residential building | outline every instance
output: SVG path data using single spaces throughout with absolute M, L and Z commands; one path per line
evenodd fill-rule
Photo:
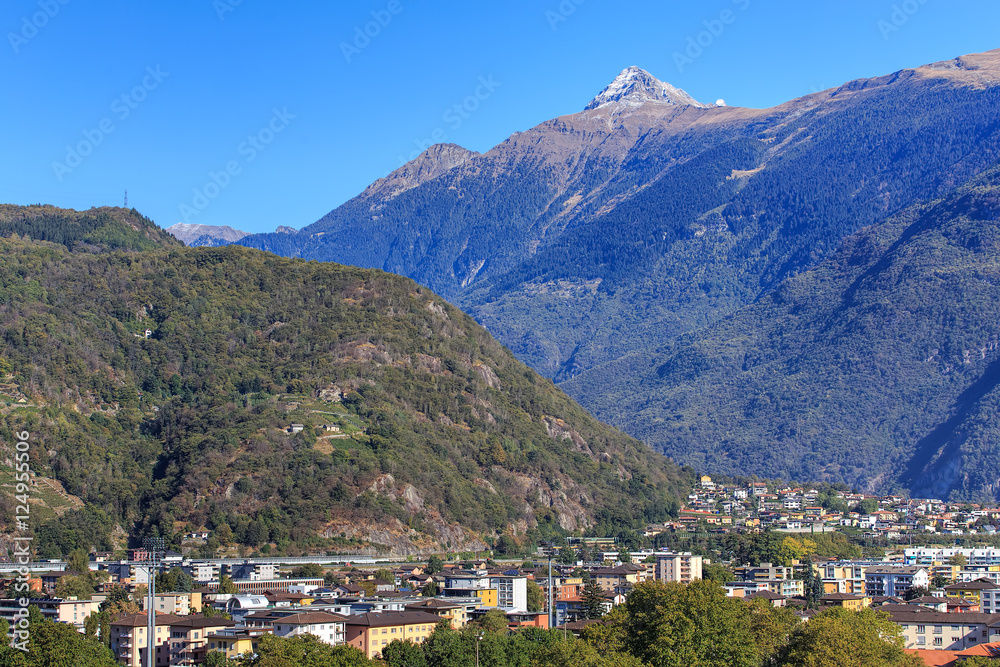
M 185 616 L 191 614 L 192 610 L 191 605 L 191 593 L 181 593 L 171 592 L 169 593 L 158 593 L 154 595 L 154 608 L 157 612 L 162 613 L 180 616 Z M 143 596 L 141 604 L 141 608 L 146 611 L 149 597 Z
M 995 588 L 982 590 L 979 592 L 980 602 L 980 612 L 986 613 L 1000 614 L 1000 588 L 994 587 Z
M 210 618 L 198 615 L 179 618 L 169 623 L 169 665 L 190 666 L 200 664 L 199 656 L 203 657 L 204 651 L 200 651 L 205 647 L 209 635 L 235 626 L 234 621 L 220 617 Z
M 273 622 L 273 634 L 280 637 L 293 637 L 298 635 L 309 634 L 314 635 L 327 644 L 336 645 L 345 643 L 345 623 L 349 617 L 321 611 L 319 612 L 302 612 L 281 617 Z
M 149 667 L 146 654 L 147 640 L 147 613 L 136 613 L 122 616 L 111 622 L 110 633 L 110 646 L 118 662 L 126 667 Z M 169 647 L 170 625 L 181 620 L 178 616 L 156 613 L 156 631 L 153 640 L 156 655 L 154 667 L 158 667 L 169 664 Z
M 999 586 L 988 579 L 980 579 L 974 581 L 957 583 L 945 586 L 944 589 L 946 596 L 950 598 L 963 598 L 974 601 L 982 607 L 981 593 L 984 591 L 995 591 Z
M 881 596 L 892 596 L 903 597 L 907 590 L 914 587 L 928 588 L 930 581 L 927 569 L 917 566 L 884 566 L 869 567 L 865 572 L 865 592 L 868 597 Z
M 765 561 L 758 566 L 746 566 L 734 568 L 734 573 L 743 580 L 750 581 L 761 581 L 791 579 L 793 578 L 793 567 L 777 566 Z
M 889 612 L 891 620 L 900 625 L 906 648 L 913 649 L 962 650 L 1000 639 L 1000 616 L 980 613 L 955 613 L 893 611 Z
M 775 579 L 773 580 L 765 580 L 757 582 L 763 583 L 767 585 L 769 591 L 785 598 L 800 596 L 805 595 L 804 584 L 803 580 L 789 579 Z
M 209 634 L 206 638 L 207 644 L 204 648 L 205 652 L 212 651 L 218 651 L 224 654 L 228 660 L 249 653 L 257 653 L 261 636 L 271 633 L 271 628 L 226 628 Z
M 389 611 L 378 613 L 366 613 L 347 617 L 345 621 L 345 642 L 360 649 L 370 658 L 381 658 L 381 651 L 387 644 L 396 639 L 422 643 L 433 631 L 439 619 L 435 614 L 419 611 L 404 611 L 396 612 Z
M 672 582 L 689 583 L 703 578 L 703 556 L 693 555 L 689 552 L 680 553 L 668 552 L 657 552 L 656 557 L 655 578 L 662 582 Z
M 827 607 L 837 606 L 856 611 L 859 611 L 871 605 L 871 599 L 867 597 L 853 595 L 842 593 L 834 593 L 820 597 L 820 602 L 822 606 Z
M 489 577 L 485 574 L 467 573 L 447 574 L 445 581 L 444 596 L 449 597 L 478 597 L 482 602 L 482 606 L 489 607 L 497 607 L 499 603 L 499 591 L 492 583 Z
M 503 575 L 490 577 L 491 585 L 497 589 L 497 606 L 506 612 L 527 612 L 527 577 L 522 575 L 511 575 L 505 574 Z
M 404 607 L 406 611 L 419 611 L 433 614 L 441 620 L 446 620 L 450 622 L 451 626 L 456 629 L 461 629 L 465 627 L 468 621 L 467 606 L 453 602 L 436 598 L 433 598 L 408 604 Z
M 599 585 L 605 591 L 621 591 L 629 589 L 639 582 L 646 580 L 647 576 L 645 568 L 631 564 L 624 564 L 609 568 L 595 568 L 590 571 L 591 579 Z
M 37 607 L 44 618 L 74 626 L 78 631 L 83 632 L 86 617 L 98 611 L 99 601 L 83 600 L 72 600 L 56 598 L 45 598 L 41 599 L 28 599 L 29 605 Z M 0 617 L 9 623 L 13 622 L 22 607 L 17 599 L 0 599 Z

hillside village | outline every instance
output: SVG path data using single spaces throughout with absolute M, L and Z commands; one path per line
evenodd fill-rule
M 819 490 L 815 488 L 755 481 L 739 484 L 716 483 L 710 476 L 702 476 L 698 486 L 690 492 L 678 520 L 648 527 L 646 533 L 649 537 L 665 532 L 743 529 L 771 529 L 791 532 L 820 533 L 846 528 L 862 537 L 884 540 L 886 544 L 915 534 L 955 536 L 978 535 L 996 536 L 1000 522 L 1000 506 L 986 506 L 969 503 L 952 503 L 937 499 L 916 499 L 899 496 L 879 496 L 833 489 Z

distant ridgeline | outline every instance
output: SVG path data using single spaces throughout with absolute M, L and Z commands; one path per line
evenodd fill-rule
M 966 212 L 964 196 L 948 194 L 1000 160 L 1000 51 L 991 51 L 848 83 L 767 109 L 708 107 L 635 67 L 627 69 L 583 111 L 544 122 L 480 155 L 454 146 L 436 146 L 296 234 L 250 235 L 238 243 L 287 255 L 379 268 L 413 277 L 469 312 L 522 360 L 556 381 L 596 415 L 702 470 L 840 481 L 882 493 L 895 489 L 968 499 L 1000 496 L 1000 485 L 985 474 L 1000 467 L 1000 455 L 986 408 L 996 352 L 990 210 L 984 202 Z M 908 207 L 948 196 L 930 215 L 946 227 L 980 225 L 962 250 L 942 231 L 903 236 Z M 873 278 L 884 275 L 882 262 L 893 262 L 897 283 L 843 282 L 865 265 Z
M 0 404 L 0 423 L 6 432 L 30 431 L 32 469 L 58 480 L 86 505 L 35 527 L 41 556 L 52 556 L 78 546 L 109 549 L 125 534 L 177 536 L 207 526 L 217 542 L 259 547 L 270 543 L 291 554 L 307 550 L 376 548 L 401 554 L 443 549 L 483 549 L 594 528 L 604 532 L 633 529 L 676 513 L 679 492 L 691 484 L 691 475 L 638 442 L 595 420 L 552 384 L 523 365 L 469 317 L 411 280 L 376 271 L 282 258 L 241 247 L 187 248 L 131 210 L 101 209 L 80 213 L 46 207 L 0 208 L 0 358 L 28 402 Z M 0 501 L 0 524 L 11 529 L 14 507 L 5 495 Z

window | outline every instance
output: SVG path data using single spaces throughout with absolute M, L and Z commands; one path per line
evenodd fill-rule
M 943 644 L 943 638 L 939 637 L 935 637 L 934 640 L 934 645 L 937 646 L 942 646 Z
M 921 645 L 925 645 L 925 637 L 921 637 L 923 636 L 917 638 L 917 644 L 923 646 Z
M 951 640 L 953 643 L 958 642 L 960 641 L 960 637 L 954 636 L 953 637 L 952 635 Z
M 925 633 L 925 626 L 923 625 L 918 625 L 916 631 L 919 635 Z
M 935 625 L 934 630 L 933 629 L 934 634 L 942 634 L 943 628 L 942 626 L 938 625 L 936 627 Z

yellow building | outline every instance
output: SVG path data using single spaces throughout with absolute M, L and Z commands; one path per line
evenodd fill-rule
M 992 590 L 998 588 L 998 585 L 987 579 L 978 579 L 974 581 L 957 583 L 945 586 L 944 590 L 948 598 L 963 598 L 981 605 L 982 601 L 980 593 L 984 590 Z
M 833 593 L 820 598 L 821 605 L 825 607 L 839 606 L 849 610 L 858 611 L 871 606 L 871 599 L 867 597 L 852 595 L 844 593 Z
M 266 631 L 259 629 L 251 629 L 229 629 L 210 634 L 206 638 L 208 651 L 218 651 L 224 654 L 227 659 L 232 659 L 247 653 L 257 653 L 260 638 Z
M 436 615 L 421 611 L 386 611 L 386 612 L 351 615 L 345 622 L 345 642 L 364 651 L 367 657 L 372 659 L 381 657 L 381 650 L 394 640 L 409 641 L 420 644 L 428 638 L 436 626 L 439 619 Z

